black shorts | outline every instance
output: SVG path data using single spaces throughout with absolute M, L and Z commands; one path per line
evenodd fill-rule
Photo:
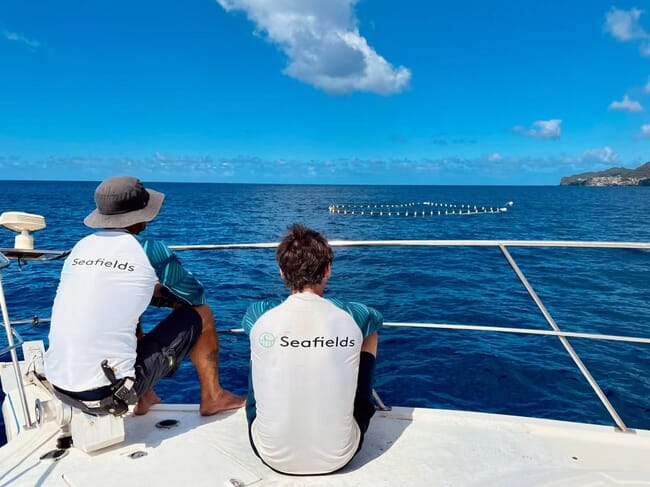
M 173 311 L 151 331 L 138 341 L 137 348 L 137 356 L 135 365 L 136 389 L 138 397 L 142 396 L 146 391 L 152 387 L 163 377 L 169 377 L 173 375 L 196 342 L 202 330 L 202 321 L 200 316 L 194 308 L 188 307 L 183 307 Z

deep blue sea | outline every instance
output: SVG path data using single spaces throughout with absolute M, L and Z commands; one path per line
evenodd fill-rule
M 497 239 L 650 241 L 650 187 L 334 186 L 149 183 L 150 187 L 164 192 L 167 199 L 159 216 L 146 231 L 170 245 L 278 242 L 290 222 L 301 222 L 323 232 L 330 239 L 363 240 L 398 239 Z M 424 329 L 382 328 L 375 385 L 385 404 L 458 409 L 613 424 L 611 419 L 556 337 Z M 380 310 L 390 322 L 430 322 L 546 329 L 550 328 L 497 248 L 337 248 L 327 294 L 364 302 Z M 641 250 L 514 248 L 510 251 L 558 325 L 566 331 L 650 337 L 650 252 Z M 256 299 L 287 294 L 279 277 L 272 250 L 186 251 L 178 255 L 204 284 L 220 330 L 238 327 L 246 307 Z M 571 343 L 628 427 L 650 429 L 650 346 L 573 338 Z M 94 208 L 93 195 L 97 182 L 0 182 L 0 210 L 44 214 L 48 227 L 35 234 L 37 249 L 66 250 L 89 231 L 81 221 Z M 62 261 L 29 263 L 20 269 L 14 261 L 2 274 L 11 320 L 49 316 Z M 509 200 L 514 203 L 506 213 L 406 217 L 332 214 L 327 209 L 332 204 L 396 205 L 422 201 L 502 208 Z M 222 384 L 240 394 L 246 393 L 249 352 L 245 334 L 220 334 Z M 193 367 L 187 360 L 173 379 L 165 379 L 155 388 L 165 402 L 199 402 L 199 387 Z M 18 328 L 24 339 L 47 339 L 47 324 Z M 0 229 L 0 247 L 13 247 L 13 233 Z M 143 317 L 146 330 L 162 315 L 154 309 Z

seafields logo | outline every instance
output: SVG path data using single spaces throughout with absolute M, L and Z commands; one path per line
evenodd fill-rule
M 320 336 L 312 338 L 300 339 L 290 339 L 290 337 L 284 335 L 279 338 L 281 348 L 343 348 L 355 346 L 355 339 L 348 337 L 339 337 L 327 338 Z M 277 340 L 275 336 L 269 332 L 263 332 L 258 338 L 259 345 L 265 348 L 270 348 L 274 346 Z
M 100 267 L 111 268 L 119 270 L 125 270 L 129 272 L 133 272 L 136 267 L 128 262 L 122 262 L 118 260 L 106 260 L 102 258 L 87 260 L 76 258 L 74 258 L 71 265 L 76 266 L 87 266 Z
M 337 336 L 333 338 L 327 338 L 320 336 L 308 339 L 304 339 L 300 340 L 296 339 L 291 339 L 286 336 L 280 336 L 280 347 L 303 348 L 337 348 L 354 347 L 355 343 L 354 339 L 346 336 L 342 338 Z
M 274 344 L 276 340 L 275 336 L 271 333 L 267 332 L 264 332 L 259 336 L 258 341 L 261 346 L 265 348 L 271 348 Z

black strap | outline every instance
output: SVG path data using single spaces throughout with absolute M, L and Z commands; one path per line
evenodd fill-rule
M 101 364 L 102 369 L 111 384 L 107 392 L 106 396 L 96 400 L 88 400 L 73 396 L 74 393 L 60 389 L 52 384 L 55 395 L 64 403 L 80 410 L 88 414 L 99 416 L 110 414 L 117 416 L 121 416 L 127 413 L 129 406 L 135 404 L 138 399 L 135 387 L 135 379 L 130 377 L 123 378 L 118 380 L 113 369 L 108 365 L 108 361 L 104 360 Z
M 122 402 L 117 402 L 112 394 L 99 400 L 92 401 L 82 400 L 74 397 L 70 395 L 53 385 L 53 389 L 56 396 L 64 403 L 80 410 L 88 414 L 99 416 L 110 414 L 117 416 L 120 416 L 128 412 L 128 405 Z
M 108 379 L 112 386 L 113 385 L 117 382 L 117 380 L 114 371 L 108 364 L 108 362 L 106 359 L 101 362 L 101 365 L 103 372 Z
M 112 395 L 116 402 L 124 403 L 128 410 L 128 406 L 136 403 L 138 399 L 136 390 L 135 389 L 135 379 L 128 377 L 117 380 L 114 371 L 108 364 L 108 360 L 104 359 L 101 364 L 102 369 L 105 375 L 111 383 Z
M 100 416 L 110 414 L 117 416 L 127 414 L 129 406 L 137 402 L 137 393 L 135 389 L 135 379 L 128 377 L 117 380 L 114 371 L 108 364 L 108 360 L 104 360 L 101 364 L 102 369 L 111 384 L 106 396 L 96 400 L 86 400 L 78 397 L 74 397 L 73 393 L 60 389 L 53 385 L 55 395 L 63 402 L 88 414 Z

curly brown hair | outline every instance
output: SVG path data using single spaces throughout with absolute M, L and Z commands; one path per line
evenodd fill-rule
M 333 261 L 333 252 L 325 237 L 320 233 L 301 224 L 296 223 L 289 226 L 286 234 L 276 249 L 276 259 L 282 272 L 283 279 L 290 290 L 301 292 L 306 287 L 319 284 L 324 280 L 328 265 Z

